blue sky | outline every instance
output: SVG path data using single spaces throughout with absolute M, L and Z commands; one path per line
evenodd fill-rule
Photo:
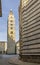
M 15 17 L 15 21 L 16 29 L 16 41 L 19 40 L 19 19 L 18 21 L 19 18 L 18 13 L 19 1 L 20 0 L 2 0 L 2 17 L 0 17 L 0 41 L 7 41 L 7 19 L 11 8 L 13 11 L 13 13 Z

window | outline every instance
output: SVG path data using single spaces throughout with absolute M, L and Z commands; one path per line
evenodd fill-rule
M 9 24 L 12 26 L 13 26 L 13 24 Z
M 13 29 L 13 27 L 10 28 Z
M 13 20 L 10 20 L 10 22 L 13 22 Z
M 12 34 L 13 34 L 13 31 L 9 32 Z

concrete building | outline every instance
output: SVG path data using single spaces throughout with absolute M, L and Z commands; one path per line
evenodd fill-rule
M 27 57 L 34 55 L 36 57 L 35 55 L 40 55 L 40 0 L 20 0 L 19 13 L 19 27 L 20 41 L 20 57 L 24 59 L 25 60 L 27 60 Z
M 7 50 L 7 42 L 3 41 L 0 41 L 0 54 L 5 54 Z
M 16 43 L 16 54 L 19 54 L 20 52 L 20 44 L 18 40 Z
M 7 32 L 7 53 L 10 54 L 14 54 L 15 52 L 15 18 L 13 13 L 11 9 L 8 17 L 8 21 Z
M 2 15 L 2 11 L 1 0 L 0 1 L 0 18 Z

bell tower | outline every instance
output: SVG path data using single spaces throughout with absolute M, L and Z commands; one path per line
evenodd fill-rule
M 8 22 L 7 26 L 8 24 L 7 29 L 7 40 L 8 44 L 7 42 L 7 47 L 8 49 L 7 50 L 9 54 L 15 53 L 15 19 L 14 15 L 12 11 L 12 10 L 11 8 L 8 18 Z

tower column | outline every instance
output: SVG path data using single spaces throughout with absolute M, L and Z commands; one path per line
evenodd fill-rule
M 11 9 L 8 17 L 8 21 L 7 32 L 7 53 L 10 54 L 15 54 L 15 19 L 12 11 Z

